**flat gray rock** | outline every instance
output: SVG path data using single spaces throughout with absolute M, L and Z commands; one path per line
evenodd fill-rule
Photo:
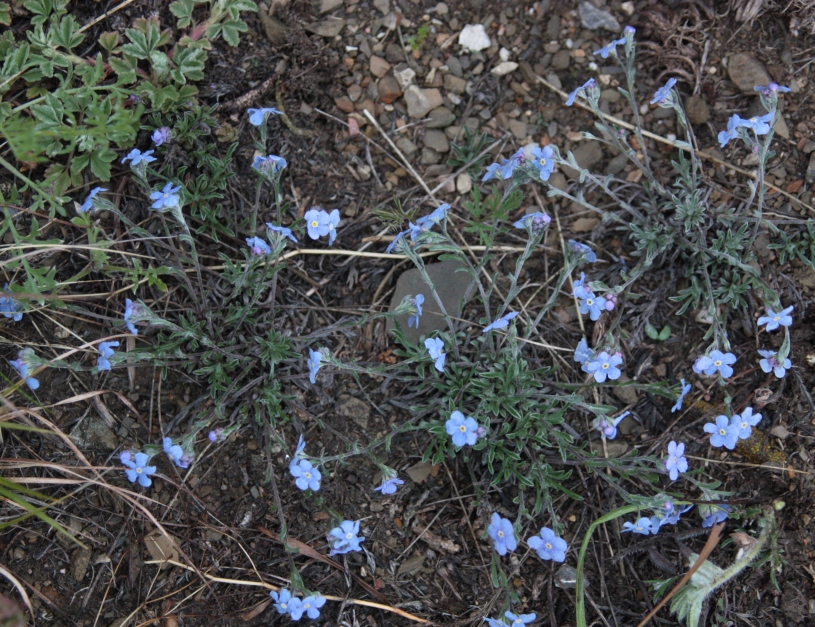
M 606 10 L 597 8 L 591 2 L 585 1 L 580 3 L 578 10 L 583 27 L 592 30 L 603 28 L 612 32 L 619 32 L 621 28 L 618 22 L 611 13 Z
M 424 297 L 423 312 L 418 329 L 414 327 L 407 328 L 407 314 L 397 318 L 399 324 L 411 341 L 418 342 L 421 335 L 429 335 L 438 330 L 447 330 L 448 327 L 432 294 L 417 268 L 413 268 L 402 273 L 397 282 L 389 310 L 395 309 L 406 295 L 414 296 L 421 293 Z M 456 271 L 466 267 L 453 259 L 426 265 L 427 272 L 449 316 L 460 317 L 462 304 L 472 296 L 472 291 L 467 291 L 471 283 L 470 274 L 464 270 Z M 389 333 L 394 327 L 393 321 L 389 319 L 385 328 Z
M 755 95 L 754 86 L 767 86 L 772 80 L 764 65 L 754 57 L 747 53 L 738 53 L 733 55 L 729 58 L 727 67 L 730 80 L 745 94 Z
M 323 37 L 333 37 L 340 34 L 345 26 L 346 22 L 344 19 L 338 18 L 330 18 L 314 24 L 307 24 L 303 26 L 305 30 Z

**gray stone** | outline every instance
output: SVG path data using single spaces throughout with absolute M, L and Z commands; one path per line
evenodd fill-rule
M 808 184 L 815 183 L 815 151 L 810 156 L 805 175 L 805 179 Z
M 450 110 L 445 107 L 439 107 L 432 110 L 429 114 L 429 119 L 426 123 L 426 128 L 430 129 L 445 128 L 451 125 L 455 121 L 456 117 Z
M 548 41 L 555 41 L 559 39 L 561 20 L 560 16 L 556 14 L 551 17 L 548 21 L 545 34 Z
M 386 60 L 379 56 L 373 55 L 370 60 L 370 72 L 377 78 L 381 78 L 385 76 L 391 68 L 391 65 Z
M 620 93 L 615 89 L 605 89 L 601 91 L 600 99 L 601 103 L 603 101 L 613 104 L 620 101 L 621 97 Z
M 424 139 L 424 145 L 440 153 L 444 153 L 449 152 L 450 148 L 449 140 L 448 140 L 443 131 L 431 129 L 426 131 Z
M 774 128 L 775 133 L 781 137 L 788 140 L 790 139 L 790 133 L 783 114 L 779 113 L 778 119 L 775 123 Z
M 603 28 L 612 32 L 619 32 L 621 28 L 619 23 L 609 11 L 595 7 L 590 1 L 582 1 L 578 7 L 578 10 L 583 27 L 592 30 Z
M 748 53 L 738 53 L 729 57 L 727 67 L 730 80 L 744 93 L 753 95 L 757 93 L 753 90 L 755 86 L 763 86 L 769 84 L 772 80 L 763 64 Z
M 417 342 L 422 335 L 428 335 L 437 330 L 446 330 L 448 327 L 433 296 L 417 268 L 404 271 L 399 278 L 390 305 L 390 310 L 395 309 L 406 295 L 423 294 L 425 298 L 423 306 L 423 314 L 419 323 L 419 328 L 407 328 L 407 314 L 398 317 L 397 321 L 410 341 Z M 448 315 L 460 318 L 462 303 L 468 301 L 474 291 L 470 288 L 472 280 L 464 265 L 454 260 L 447 260 L 438 263 L 426 265 L 426 272 L 433 283 Z M 392 320 L 388 319 L 386 328 L 389 332 L 394 325 Z
M 389 0 L 374 0 L 373 3 L 374 7 L 378 10 L 384 15 L 390 11 L 390 4 Z
M 625 167 L 628 163 L 628 157 L 624 154 L 619 154 L 609 161 L 608 165 L 605 169 L 604 173 L 609 176 L 614 176 L 620 173 Z
M 112 430 L 100 416 L 94 415 L 90 415 L 79 422 L 76 427 L 72 430 L 71 435 L 77 445 L 81 448 L 89 448 L 100 449 L 110 451 L 115 449 L 119 443 L 115 434 Z
M 422 150 L 420 158 L 420 164 L 425 165 L 431 165 L 438 164 L 441 159 L 441 155 L 436 151 L 431 148 L 425 146 Z
M 571 56 L 569 50 L 561 50 L 553 56 L 551 65 L 553 69 L 558 70 L 564 70 L 568 68 L 570 64 L 571 60 Z
M 602 159 L 602 148 L 600 143 L 596 141 L 588 140 L 581 143 L 573 152 L 578 165 L 585 169 L 590 169 Z M 567 166 L 562 166 L 563 171 L 568 178 L 573 178 L 578 176 L 578 172 Z
M 546 81 L 550 84 L 557 89 L 562 89 L 562 84 L 557 74 L 553 73 L 546 74 Z
M 89 568 L 92 552 L 91 548 L 78 548 L 72 553 L 71 558 L 70 570 L 73 578 L 78 582 L 82 582 Z
M 409 67 L 401 70 L 394 71 L 394 76 L 398 82 L 400 86 L 402 91 L 404 92 L 411 86 L 416 75 L 415 71 Z
M 342 6 L 343 4 L 343 0 L 321 0 L 319 12 L 321 14 L 327 13 Z
M 550 175 L 550 177 L 548 180 L 549 185 L 561 191 L 566 191 L 568 186 L 567 180 L 563 173 L 556 171 Z
M 303 26 L 305 30 L 323 37 L 334 37 L 340 34 L 346 23 L 345 19 L 331 17 L 315 24 L 307 24 Z
M 346 394 L 343 394 L 338 397 L 339 412 L 344 418 L 349 418 L 361 428 L 367 429 L 369 425 L 370 415 L 370 408 L 368 404 L 360 399 L 351 396 Z
M 509 129 L 516 139 L 523 140 L 527 135 L 527 123 L 517 119 L 511 119 L 509 122 Z
M 710 118 L 710 110 L 709 106 L 703 97 L 695 94 L 689 97 L 685 102 L 685 108 L 688 119 L 692 125 L 698 125 L 706 123 Z
M 673 108 L 663 107 L 657 107 L 652 114 L 655 119 L 671 119 L 675 117 L 675 112 Z
M 452 57 L 448 58 L 446 64 L 450 72 L 455 76 L 459 78 L 463 78 L 463 68 L 461 63 L 457 57 L 450 56 Z
M 395 143 L 396 145 L 409 160 L 417 152 L 418 148 L 415 143 L 406 137 L 402 137 L 397 139 Z
M 458 193 L 463 195 L 469 193 L 472 189 L 473 183 L 471 178 L 468 173 L 464 172 L 459 175 L 456 179 L 456 189 Z
M 444 74 L 444 86 L 445 90 L 458 94 L 462 94 L 465 92 L 467 81 L 452 74 Z
M 428 95 L 416 85 L 411 85 L 405 90 L 404 99 L 407 106 L 408 115 L 412 118 L 421 118 L 426 116 L 434 107 Z
M 439 2 L 436 6 L 435 8 L 435 12 L 439 15 L 444 15 L 448 13 L 449 12 L 449 8 L 447 4 L 443 2 Z
M 405 53 L 402 47 L 395 43 L 389 43 L 385 49 L 385 57 L 388 62 L 395 64 L 405 61 Z

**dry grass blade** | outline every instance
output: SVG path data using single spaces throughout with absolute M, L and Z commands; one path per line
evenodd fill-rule
M 31 616 L 32 625 L 35 625 L 35 616 L 32 604 L 28 595 L 20 581 L 0 563 L 0 575 L 6 578 L 19 593 L 27 607 Z

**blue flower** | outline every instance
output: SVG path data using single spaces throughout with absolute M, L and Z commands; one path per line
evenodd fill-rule
M 101 192 L 108 191 L 107 188 L 95 187 L 89 193 L 85 200 L 79 208 L 77 212 L 85 213 L 89 211 L 93 208 L 93 200 L 98 193 Z
M 157 191 L 150 194 L 150 200 L 155 201 L 151 206 L 152 209 L 161 210 L 176 207 L 179 205 L 179 197 L 177 193 L 181 188 L 181 186 L 173 187 L 172 183 L 168 182 L 161 191 Z
M 17 310 L 17 304 L 9 290 L 9 284 L 5 283 L 2 294 L 9 294 L 6 296 L 0 296 L 0 313 L 6 318 L 13 318 L 14 322 L 20 321 L 24 315 Z
M 771 331 L 775 330 L 781 326 L 788 327 L 792 324 L 793 320 L 791 315 L 789 315 L 793 310 L 795 306 L 791 306 L 777 313 L 771 308 L 766 308 L 767 315 L 759 318 L 757 322 L 758 326 L 767 325 L 765 329 L 767 331 Z
M 415 225 L 410 225 L 414 228 L 410 230 L 417 230 L 416 227 L 427 228 L 431 228 L 430 225 L 435 224 L 440 224 L 445 219 L 450 206 L 451 205 L 445 203 L 441 205 L 428 215 L 417 219 Z M 416 239 L 412 232 L 412 239 Z
M 260 256 L 263 255 L 271 255 L 271 249 L 269 245 L 263 240 L 256 236 L 251 238 L 246 238 L 247 245 L 250 247 L 252 254 Z
M 311 463 L 305 459 L 300 459 L 295 463 L 291 464 L 289 469 L 292 476 L 296 479 L 295 483 L 298 488 L 303 491 L 310 489 L 313 491 L 318 491 L 320 487 L 321 475 L 320 471 L 313 467 Z
M 337 235 L 336 232 L 336 228 L 340 221 L 340 215 L 338 209 L 334 209 L 328 215 L 326 220 L 327 230 L 329 238 L 328 242 L 329 246 L 333 245 Z
M 557 536 L 551 528 L 545 527 L 541 529 L 539 536 L 532 536 L 527 540 L 527 544 L 534 550 L 542 560 L 551 560 L 557 562 L 564 562 L 568 546 L 565 540 Z
M 151 138 L 154 143 L 156 147 L 160 146 L 165 143 L 171 138 L 172 134 L 171 130 L 167 127 L 161 127 L 154 130 L 151 136 Z
M 686 384 L 684 379 L 681 379 L 681 390 L 678 398 L 674 406 L 672 407 L 671 412 L 673 413 L 682 409 L 683 401 L 684 397 L 688 394 L 691 389 L 691 384 Z
M 189 459 L 185 454 L 181 446 L 179 445 L 174 445 L 170 437 L 165 437 L 163 440 L 163 450 L 178 467 L 185 469 L 189 467 Z
M 254 159 L 252 166 L 253 169 L 263 174 L 276 174 L 287 166 L 287 161 L 283 158 L 275 155 L 263 156 L 257 155 Z
M 500 163 L 495 163 L 487 167 L 487 172 L 481 181 L 486 181 L 496 177 L 500 174 L 501 179 L 505 180 L 511 178 L 515 169 L 525 162 L 525 156 L 521 148 L 508 159 L 500 158 Z
M 735 139 L 739 136 L 738 129 L 740 127 L 739 123 L 741 119 L 738 115 L 733 115 L 728 121 L 727 130 L 719 132 L 718 139 L 722 148 L 726 146 L 729 141 Z
M 132 484 L 138 481 L 139 485 L 143 487 L 149 487 L 153 483 L 149 476 L 156 472 L 156 466 L 146 466 L 149 461 L 149 456 L 144 453 L 140 452 L 135 454 L 135 461 L 132 460 L 129 455 L 126 458 L 124 454 L 119 457 L 123 465 L 127 468 L 125 471 L 127 478 Z
M 711 434 L 710 442 L 711 446 L 718 448 L 724 446 L 729 450 L 733 450 L 738 440 L 739 426 L 731 423 L 730 419 L 724 415 L 719 415 L 716 419 L 715 423 L 706 423 L 703 428 L 705 432 Z
M 415 327 L 418 329 L 420 317 L 422 316 L 422 305 L 424 301 L 424 296 L 421 294 L 417 294 L 413 300 L 415 305 L 416 311 L 414 315 L 409 316 L 407 322 L 408 328 L 411 327 L 413 322 L 415 322 Z
M 566 102 L 566 106 L 572 106 L 577 96 L 580 92 L 585 98 L 587 90 L 592 89 L 592 90 L 597 86 L 593 78 L 592 78 L 569 94 Z
M 625 38 L 620 38 L 622 39 L 614 40 L 606 46 L 592 53 L 594 55 L 600 55 L 603 59 L 607 59 L 610 53 L 615 55 L 613 56 L 617 56 L 616 49 L 617 45 L 625 45 Z
M 494 541 L 495 550 L 499 555 L 504 556 L 509 551 L 514 551 L 517 547 L 517 543 L 514 532 L 513 526 L 510 520 L 503 518 L 494 512 L 491 518 L 491 522 L 487 529 L 488 536 Z
M 654 104 L 661 103 L 667 99 L 671 95 L 671 91 L 678 80 L 674 78 L 670 78 L 664 86 L 660 87 L 655 93 L 653 98 L 649 104 Z
M 762 116 L 755 116 L 751 118 L 739 120 L 739 126 L 752 129 L 756 135 L 761 135 L 766 134 L 770 131 L 772 123 L 774 119 L 775 113 L 771 111 Z
M 502 164 L 497 163 L 493 163 L 487 167 L 487 171 L 482 179 L 482 183 L 487 181 L 495 178 L 500 172 Z M 484 619 L 487 620 L 494 620 L 492 619 Z
M 687 460 L 684 456 L 685 444 L 671 441 L 668 446 L 668 457 L 665 461 L 665 466 L 669 473 L 670 479 L 673 481 L 677 480 L 679 473 L 686 472 L 688 468 L 688 464 Z
M 585 273 L 581 272 L 580 278 L 573 282 L 573 294 L 576 298 L 581 299 L 586 299 L 589 295 L 593 293 L 591 289 L 587 286 L 585 278 Z
M 131 166 L 136 166 L 142 163 L 149 163 L 157 160 L 152 155 L 154 151 L 150 150 L 143 153 L 137 149 L 132 149 L 120 162 L 124 164 L 127 160 L 131 160 Z
M 297 597 L 293 597 L 288 589 L 283 588 L 279 592 L 270 591 L 270 596 L 275 602 L 275 609 L 281 614 L 287 614 L 298 609 L 302 603 Z
M 763 350 L 759 349 L 758 351 L 764 358 L 759 361 L 759 364 L 763 372 L 768 373 L 773 372 L 778 379 L 783 378 L 792 365 L 790 360 L 786 358 L 781 362 L 778 357 L 778 353 L 774 351 Z
M 326 599 L 323 596 L 319 595 L 305 597 L 297 607 L 291 608 L 289 613 L 290 617 L 293 621 L 298 621 L 305 612 L 309 619 L 314 620 L 320 616 L 320 608 L 326 603 Z
M 765 97 L 769 97 L 778 92 L 786 93 L 791 91 L 789 87 L 781 86 L 774 82 L 770 82 L 767 86 L 754 86 L 754 90 L 762 93 Z
M 579 304 L 579 310 L 581 314 L 589 313 L 592 321 L 598 320 L 601 314 L 606 308 L 606 302 L 605 298 L 595 296 L 590 290 L 586 290 L 585 297 L 580 299 Z
M 281 236 L 290 239 L 292 242 L 297 243 L 297 239 L 293 235 L 291 229 L 283 226 L 278 226 L 267 222 L 266 225 L 269 230 L 273 232 L 281 234 Z
M 531 162 L 538 172 L 539 176 L 542 181 L 547 181 L 554 170 L 555 164 L 553 157 L 554 152 L 551 146 L 547 145 L 542 149 L 536 146 L 531 149 L 531 154 L 533 158 Z
M 394 494 L 397 490 L 398 485 L 404 484 L 404 481 L 396 477 L 390 477 L 388 478 L 383 478 L 382 484 L 374 489 L 374 491 L 380 491 L 383 495 Z
M 386 253 L 389 254 L 393 251 L 399 241 L 411 232 L 410 230 L 406 230 L 397 234 L 389 245 L 386 249 Z
M 335 528 L 330 531 L 327 537 L 328 541 L 333 544 L 329 555 L 345 554 L 352 551 L 361 551 L 360 543 L 366 538 L 358 536 L 360 525 L 360 521 L 346 521 L 341 522 L 340 526 Z
M 727 519 L 730 506 L 726 504 L 706 506 L 711 513 L 705 517 L 701 527 L 708 528 Z
M 308 235 L 311 239 L 316 240 L 329 233 L 329 216 L 324 210 L 318 207 L 313 207 L 305 213 L 304 218 L 306 222 Z
M 738 359 L 731 353 L 724 353 L 718 350 L 714 350 L 708 355 L 698 358 L 693 367 L 694 372 L 698 374 L 703 373 L 708 376 L 712 376 L 718 372 L 726 379 L 732 376 L 734 369 L 730 366 Z
M 573 252 L 579 256 L 583 256 L 585 260 L 591 263 L 595 263 L 597 260 L 596 254 L 592 250 L 590 247 L 574 240 L 567 240 Z
M 661 511 L 657 511 L 656 515 L 652 516 L 651 520 L 653 524 L 658 530 L 661 526 L 671 524 L 677 524 L 682 514 L 692 509 L 693 505 L 686 505 L 681 508 L 676 508 L 671 501 L 666 501 Z
M 211 430 L 208 434 L 208 439 L 213 443 L 224 440 L 224 428 L 217 428 L 219 429 Z
M 111 365 L 109 361 L 109 358 L 114 355 L 114 351 L 112 347 L 119 347 L 119 341 L 113 341 L 111 342 L 101 342 L 98 346 L 98 350 L 100 354 L 97 361 L 97 367 L 99 371 L 111 371 Z
M 518 314 L 518 312 L 511 312 L 506 314 L 485 327 L 481 333 L 486 333 L 490 331 L 495 329 L 504 328 L 508 326 L 510 320 L 514 319 Z
M 630 532 L 643 535 L 655 534 L 659 531 L 657 526 L 656 529 L 653 522 L 650 518 L 640 517 L 636 523 L 624 522 L 622 532 Z
M 519 616 L 512 613 L 506 610 L 505 617 L 512 622 L 510 622 L 511 627 L 522 627 L 535 620 L 536 616 L 537 615 L 533 613 L 529 614 L 523 614 Z
M 593 426 L 601 432 L 601 437 L 608 439 L 612 439 L 616 438 L 617 432 L 617 427 L 621 421 L 630 415 L 631 411 L 626 411 L 614 419 L 611 419 L 607 416 L 600 416 L 593 421 Z
M 462 412 L 457 410 L 452 412 L 451 416 L 445 424 L 446 431 L 451 437 L 453 444 L 458 447 L 462 447 L 466 445 L 472 446 L 476 443 L 478 436 L 478 423 L 471 417 L 465 417 Z
M 133 314 L 134 310 L 134 303 L 129 299 L 125 299 L 125 310 L 123 315 L 123 319 L 128 329 L 134 336 L 138 335 L 137 329 L 131 321 L 130 323 L 130 319 Z
M 250 114 L 249 121 L 251 125 L 258 126 L 262 125 L 267 114 L 273 114 L 280 115 L 283 113 L 275 108 L 248 108 L 246 112 Z
M 15 369 L 31 390 L 35 390 L 39 388 L 39 381 L 35 378 L 28 376 L 29 372 L 29 366 L 28 359 L 33 353 L 33 349 L 28 348 L 19 351 L 17 360 L 10 360 L 9 362 Z
M 316 383 L 316 377 L 317 373 L 321 366 L 321 361 L 323 356 L 322 352 L 309 349 L 309 357 L 308 361 L 309 375 L 310 382 L 313 384 Z
M 738 439 L 747 440 L 752 434 L 752 427 L 756 426 L 762 419 L 762 414 L 753 414 L 753 409 L 749 407 L 743 410 L 741 414 L 734 414 L 731 418 L 731 424 L 736 426 Z
M 424 343 L 425 346 L 429 353 L 431 359 L 435 360 L 434 366 L 439 372 L 443 372 L 446 358 L 446 354 L 443 352 L 444 344 L 442 340 L 438 338 L 427 338 Z
M 587 372 L 586 365 L 594 356 L 594 352 L 587 346 L 586 338 L 582 338 L 575 349 L 574 360 L 583 366 L 583 370 Z
M 527 229 L 533 232 L 537 232 L 543 230 L 551 221 L 551 217 L 544 213 L 540 212 L 533 212 L 535 213 L 528 214 L 519 220 L 513 223 L 514 228 L 518 228 Z
M 621 375 L 621 370 L 617 367 L 623 362 L 622 357 L 618 352 L 611 356 L 607 351 L 602 351 L 591 360 L 586 366 L 587 371 L 593 374 L 594 378 L 597 383 L 604 383 L 606 379 L 617 380 Z
M 305 458 L 304 451 L 306 444 L 302 434 L 299 436 L 297 445 L 291 462 L 290 467 L 297 464 L 299 460 Z

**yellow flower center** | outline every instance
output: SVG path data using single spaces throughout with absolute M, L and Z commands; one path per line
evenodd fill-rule
M 719 367 L 722 365 L 722 361 L 720 360 L 716 360 L 718 361 L 714 361 L 714 366 Z
M 780 316 L 777 315 L 773 317 L 774 322 L 775 321 L 779 321 L 780 320 Z
M 746 422 L 742 422 L 740 426 L 742 427 L 740 428 L 744 428 L 748 427 L 748 424 Z
M 756 123 L 758 120 L 758 118 L 756 117 L 752 117 L 750 120 L 751 123 Z
M 544 158 L 541 158 L 539 162 L 541 166 L 545 166 L 547 162 L 548 161 Z
M 719 430 L 719 434 L 723 436 L 726 435 L 727 432 L 726 429 L 722 428 L 720 429 Z
M 609 368 L 609 364 L 608 363 L 604 363 L 603 365 L 602 363 L 602 367 L 603 369 L 607 369 Z
M 351 539 L 353 536 L 353 534 L 352 533 L 348 533 L 346 536 L 347 539 Z
M 585 300 L 588 306 L 592 306 L 593 304 L 593 299 L 589 298 Z
M 319 226 L 319 222 L 315 220 L 314 219 L 311 223 L 311 226 L 315 228 Z
M 553 548 L 551 543 L 547 542 L 546 544 L 545 542 L 545 548 L 549 550 L 551 550 Z
M 138 467 L 134 470 L 136 470 L 137 474 L 141 474 L 142 472 L 142 468 L 138 468 Z
M 304 477 L 307 479 L 311 479 L 311 473 L 307 472 L 305 472 Z
M 502 531 L 498 531 L 497 536 L 503 538 L 504 536 L 504 532 Z
M 459 428 L 461 432 L 466 432 L 467 430 L 466 426 L 462 424 Z

